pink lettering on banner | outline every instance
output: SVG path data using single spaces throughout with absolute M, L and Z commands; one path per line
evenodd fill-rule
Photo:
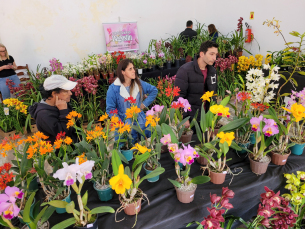
M 118 51 L 124 51 L 139 50 L 139 43 L 138 38 L 137 23 L 135 22 L 120 22 L 118 23 L 103 23 L 107 51 L 111 52 Z

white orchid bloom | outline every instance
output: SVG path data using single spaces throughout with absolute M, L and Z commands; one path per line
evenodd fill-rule
M 82 180 L 77 177 L 77 173 L 78 175 L 80 172 L 80 166 L 77 164 L 68 165 L 66 162 L 63 162 L 63 168 L 56 171 L 56 172 L 53 176 L 54 178 L 58 178 L 60 180 L 64 180 L 64 185 L 65 185 L 69 186 L 74 184 L 76 181 L 77 178 L 82 184 Z
M 263 64 L 263 69 L 268 70 L 270 69 L 270 65 L 268 64 Z

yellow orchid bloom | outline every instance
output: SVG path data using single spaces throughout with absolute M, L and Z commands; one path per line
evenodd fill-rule
M 305 180 L 305 172 L 301 171 L 297 171 L 297 175 L 298 179 L 303 180 Z
M 227 142 L 228 144 L 228 146 L 230 146 L 235 137 L 234 136 L 234 132 L 227 133 L 221 132 L 217 134 L 218 135 L 216 136 L 220 138 L 220 143 L 222 143 Z
M 213 96 L 214 92 L 215 91 L 210 91 L 212 92 L 208 91 L 200 98 L 204 101 L 209 101 L 210 103 L 210 98 Z
M 303 118 L 305 118 L 305 108 L 304 106 L 300 104 L 295 103 L 291 106 L 291 110 L 288 109 L 284 107 L 281 108 L 283 109 L 291 113 L 292 113 L 292 114 L 296 120 L 294 121 L 298 122 Z
M 293 193 L 292 196 L 291 200 L 294 205 L 299 205 L 302 203 L 302 199 L 305 197 L 301 194 L 299 193 Z
M 142 153 L 143 154 L 147 152 L 151 152 L 151 149 L 146 148 L 148 147 L 142 146 L 140 144 L 136 143 L 134 147 L 130 148 L 133 149 L 135 149 Z
M 285 198 L 285 201 L 290 201 L 292 197 L 290 194 L 283 194 L 282 197 Z
M 118 175 L 117 175 L 113 177 L 109 180 L 109 183 L 112 189 L 118 194 L 124 194 L 126 189 L 130 189 L 131 183 L 132 185 L 132 180 L 127 176 L 129 175 L 124 174 L 124 166 L 121 164 L 119 167 Z

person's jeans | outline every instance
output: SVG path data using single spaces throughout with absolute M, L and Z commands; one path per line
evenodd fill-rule
M 0 91 L 2 95 L 3 100 L 5 100 L 5 99 L 10 97 L 10 92 L 9 88 L 6 84 L 6 80 L 8 79 L 13 81 L 16 84 L 12 87 L 18 87 L 20 83 L 19 77 L 15 74 L 16 75 L 8 76 L 10 77 L 0 78 Z

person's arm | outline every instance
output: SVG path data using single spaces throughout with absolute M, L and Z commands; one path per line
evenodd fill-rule
M 111 118 L 112 114 L 110 114 L 110 111 L 117 109 L 116 96 L 114 92 L 113 86 L 110 86 L 107 92 L 106 101 L 106 112 Z
M 158 93 L 158 89 L 154 86 L 144 81 L 141 81 L 142 86 L 143 90 L 143 95 L 145 94 L 149 94 L 148 97 L 141 103 L 146 107 L 148 107 L 155 99 Z
M 17 66 L 15 62 L 14 61 L 12 66 L 11 64 L 11 68 L 14 70 L 17 70 Z
M 10 69 L 10 66 L 9 65 L 5 65 L 0 67 L 0 71 L 7 69 Z

